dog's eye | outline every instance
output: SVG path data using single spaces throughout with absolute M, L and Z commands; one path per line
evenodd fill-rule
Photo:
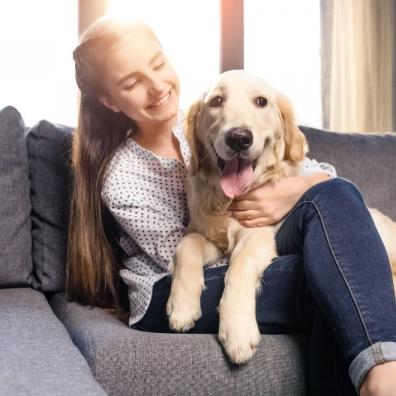
M 223 102 L 223 98 L 220 96 L 216 96 L 210 101 L 209 106 L 212 107 L 217 107 L 221 106 Z
M 267 105 L 268 101 L 266 98 L 262 97 L 257 97 L 255 101 L 256 105 L 260 107 L 265 107 Z

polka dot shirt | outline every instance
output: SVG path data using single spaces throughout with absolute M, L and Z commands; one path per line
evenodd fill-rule
M 170 264 L 179 242 L 185 233 L 189 217 L 186 196 L 186 179 L 191 153 L 183 131 L 183 113 L 179 110 L 176 126 L 171 130 L 179 142 L 184 163 L 177 159 L 163 158 L 142 147 L 132 139 L 128 139 L 126 143 L 116 151 L 106 170 L 102 196 L 103 201 L 121 227 L 120 244 L 124 252 L 123 267 L 119 273 L 128 288 L 130 311 L 129 327 L 133 325 L 143 317 L 150 303 L 154 282 L 170 274 Z M 335 169 L 331 165 L 307 159 L 302 165 L 302 174 L 308 174 L 320 170 L 326 172 L 332 177 L 336 176 Z M 214 267 L 228 264 L 228 257 L 225 257 L 207 267 Z

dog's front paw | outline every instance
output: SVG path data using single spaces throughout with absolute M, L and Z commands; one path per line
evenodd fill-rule
M 171 291 L 171 293 L 168 299 L 166 307 L 166 311 L 169 318 L 169 326 L 172 330 L 180 332 L 188 331 L 195 326 L 195 322 L 200 318 L 202 314 L 200 304 L 200 299 L 195 299 L 190 296 L 185 295 L 181 296 Z
M 250 315 L 233 313 L 235 314 L 222 315 L 220 318 L 218 337 L 228 356 L 231 361 L 236 364 L 242 364 L 247 362 L 254 354 L 261 339 L 261 335 L 255 317 Z

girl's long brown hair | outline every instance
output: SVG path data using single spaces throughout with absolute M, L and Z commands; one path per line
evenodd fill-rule
M 128 130 L 135 128 L 133 121 L 121 112 L 115 113 L 102 104 L 98 99 L 99 95 L 104 94 L 104 89 L 101 84 L 103 76 L 103 65 L 111 47 L 124 37 L 131 26 L 108 18 L 103 18 L 96 22 L 83 34 L 81 42 L 73 52 L 75 62 L 76 80 L 81 93 L 78 124 L 73 134 L 71 162 L 73 181 L 68 241 L 67 261 L 66 294 L 68 301 L 76 301 L 82 304 L 110 308 L 125 323 L 129 306 L 126 295 L 126 287 L 118 274 L 122 253 L 118 243 L 117 225 L 102 201 L 101 194 L 106 168 L 116 150 L 126 141 Z

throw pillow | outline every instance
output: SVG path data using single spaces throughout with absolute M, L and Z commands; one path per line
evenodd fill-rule
M 65 290 L 66 270 L 67 238 L 69 215 L 69 203 L 71 188 L 71 177 L 69 163 L 72 134 L 72 128 L 43 120 L 31 128 L 27 136 L 27 146 L 30 174 L 32 214 L 32 257 L 38 283 L 35 288 L 44 292 L 56 292 Z
M 26 129 L 21 115 L 14 107 L 8 106 L 0 111 L 0 241 L 0 287 L 17 287 L 30 286 L 34 281 L 33 267 L 31 256 L 31 247 L 30 192 L 27 153 L 24 135 Z

